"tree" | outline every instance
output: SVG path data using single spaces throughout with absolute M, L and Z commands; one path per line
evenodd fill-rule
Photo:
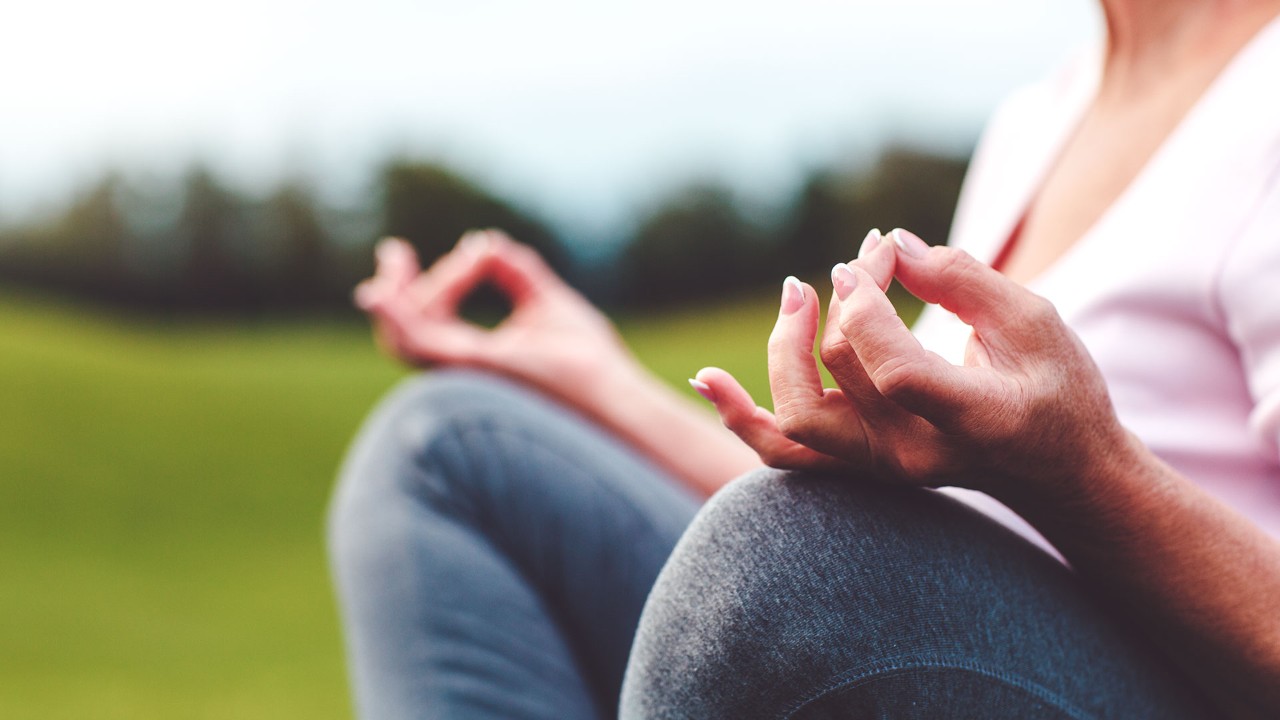
M 245 308 L 261 305 L 261 299 L 246 268 L 245 252 L 249 243 L 246 211 L 241 200 L 221 185 L 207 169 L 197 165 L 186 176 L 183 208 L 175 232 L 187 249 L 186 261 L 179 274 L 179 284 L 175 291 L 177 301 L 183 305 L 205 311 L 232 308 Z
M 310 191 L 300 182 L 292 182 L 284 185 L 269 197 L 262 208 L 263 219 L 254 235 L 261 235 L 260 241 L 271 246 L 275 258 L 266 265 L 264 281 L 273 304 L 291 307 L 312 307 L 346 298 L 350 288 L 337 288 L 330 276 L 330 252 L 331 240 L 321 221 L 315 200 Z
M 626 287 L 625 300 L 635 306 L 660 306 L 720 296 L 755 284 L 777 272 L 768 262 L 767 246 L 762 233 L 743 218 L 729 192 L 724 187 L 701 183 L 678 193 L 660 206 L 641 223 L 621 257 L 621 274 Z
M 568 257 L 554 235 L 540 222 L 443 167 L 431 164 L 397 161 L 385 166 L 381 182 L 382 234 L 404 238 L 416 247 L 425 265 L 451 249 L 464 232 L 471 229 L 500 228 L 516 239 L 537 249 L 551 266 L 563 274 L 568 270 Z
M 967 163 L 965 159 L 901 147 L 891 148 L 882 154 L 869 176 L 862 184 L 857 194 L 859 206 L 868 222 L 887 231 L 895 227 L 906 228 L 933 244 L 944 244 L 947 240 Z

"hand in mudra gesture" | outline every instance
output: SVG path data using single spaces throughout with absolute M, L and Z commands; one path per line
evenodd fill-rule
M 929 486 L 956 484 L 999 494 L 1063 490 L 1129 450 L 1132 440 L 1116 419 L 1103 379 L 1090 356 L 1050 303 L 963 252 L 948 247 L 930 247 L 909 232 L 897 231 L 883 239 L 873 230 L 856 260 L 833 268 L 834 293 L 820 345 L 820 357 L 839 387 L 824 390 L 812 350 L 819 323 L 818 301 L 813 288 L 790 277 L 784 286 L 781 310 L 768 345 L 769 373 L 775 413 L 757 407 L 735 378 L 716 368 L 703 369 L 696 378 L 707 386 L 722 420 L 768 464 L 780 468 L 853 471 L 891 482 Z M 893 277 L 921 299 L 952 311 L 974 329 L 961 367 L 923 348 L 899 318 L 884 292 Z
M 607 318 L 552 271 L 534 250 L 513 240 L 497 230 L 468 232 L 455 247 L 422 272 L 413 249 L 404 240 L 386 239 L 378 246 L 376 274 L 356 289 L 356 303 L 374 318 L 378 340 L 388 351 L 406 363 L 417 366 L 454 366 L 482 368 L 527 383 L 576 406 L 586 407 L 612 373 L 635 363 Z M 512 312 L 492 329 L 476 325 L 459 316 L 459 306 L 482 282 L 493 286 L 510 301 Z

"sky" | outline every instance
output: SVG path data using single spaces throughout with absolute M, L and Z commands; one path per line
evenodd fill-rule
M 250 193 L 264 190 L 285 177 L 313 177 L 326 199 L 339 205 L 366 192 L 377 164 L 396 153 L 446 162 L 487 186 L 563 226 L 605 233 L 689 179 L 721 179 L 755 199 L 785 198 L 808 168 L 855 162 L 888 141 L 905 140 L 959 153 L 969 149 L 988 114 L 1004 94 L 1042 74 L 1097 35 L 1097 11 L 1089 0 L 794 0 L 771 2 L 712 0 L 468 0 L 462 3 L 431 0 L 223 0 L 217 3 L 176 3 L 169 0 L 45 0 L 0 8 L 0 219 L 13 219 L 50 207 L 108 165 L 162 181 L 196 158 Z

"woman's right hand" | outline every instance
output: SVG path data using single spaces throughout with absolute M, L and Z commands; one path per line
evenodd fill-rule
M 455 247 L 422 272 L 412 246 L 400 239 L 387 239 L 378 244 L 376 274 L 356 287 L 355 303 L 372 316 L 381 345 L 400 360 L 415 366 L 453 366 L 481 368 L 519 380 L 591 414 L 604 386 L 615 382 L 619 373 L 640 370 L 607 317 L 555 274 L 532 248 L 516 242 L 497 230 L 467 232 Z M 459 306 L 479 285 L 489 283 L 511 301 L 512 313 L 491 330 L 471 323 L 459 315 Z
M 833 267 L 834 294 L 821 344 L 821 359 L 839 388 L 825 388 L 812 352 L 819 325 L 818 300 L 811 287 L 790 279 L 769 345 L 769 371 L 776 416 L 770 422 L 738 423 L 752 403 L 730 375 L 707 371 L 698 375 L 722 401 L 716 405 L 726 424 L 773 466 L 830 469 L 835 458 L 867 475 L 892 483 L 930 486 L 957 485 L 986 492 L 1005 502 L 1073 502 L 1092 489 L 1082 485 L 1122 468 L 1137 474 L 1147 467 L 1148 454 L 1122 426 L 1115 413 L 1103 377 L 1087 351 L 1050 303 L 963 252 L 946 246 L 931 248 L 909 232 L 894 230 L 891 242 L 870 234 L 858 261 Z M 944 306 L 973 328 L 963 366 L 956 366 L 924 348 L 901 321 L 884 291 L 894 276 L 921 299 Z

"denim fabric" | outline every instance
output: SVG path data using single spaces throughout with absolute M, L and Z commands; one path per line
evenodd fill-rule
M 364 718 L 611 718 L 619 702 L 626 718 L 1123 718 L 1212 718 L 1186 679 L 1170 668 L 1138 633 L 1092 598 L 1072 573 L 1020 538 L 940 494 L 856 483 L 849 480 L 766 471 L 731 483 L 694 518 L 698 502 L 657 469 L 573 414 L 520 387 L 477 373 L 441 372 L 407 381 L 371 416 L 349 455 L 331 510 L 330 541 L 359 715 Z
M 836 478 L 763 471 L 731 484 L 702 509 L 666 564 L 646 604 L 627 671 L 621 702 L 623 718 L 980 718 L 990 720 L 1114 718 L 1176 720 L 1215 717 L 1185 679 L 1129 625 L 1088 594 L 1073 573 L 1019 537 L 963 505 L 932 491 L 885 487 Z
M 650 465 L 565 409 L 494 377 L 465 372 L 438 372 L 406 382 L 372 415 L 350 453 L 330 513 L 330 550 L 347 639 L 356 705 L 362 718 L 588 718 L 613 717 L 627 655 L 645 596 L 699 502 Z

